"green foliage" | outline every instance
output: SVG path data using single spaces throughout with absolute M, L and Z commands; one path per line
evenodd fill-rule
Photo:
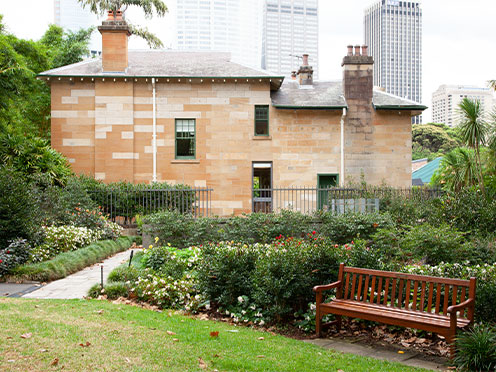
M 11 275 L 12 279 L 17 280 L 31 280 L 43 282 L 51 281 L 63 278 L 88 266 L 97 263 L 110 256 L 129 248 L 135 239 L 131 237 L 121 237 L 116 241 L 110 240 L 97 242 L 79 250 L 62 253 L 49 261 L 21 266 L 14 269 Z
M 35 188 L 26 182 L 20 174 L 13 170 L 5 167 L 0 166 L 0 249 L 7 247 L 10 240 L 18 238 L 24 238 L 30 241 L 34 241 L 40 229 L 41 221 L 41 214 L 37 202 L 37 192 Z
M 430 184 L 442 186 L 446 190 L 458 192 L 464 188 L 477 185 L 477 166 L 474 151 L 466 148 L 457 148 L 445 155 L 441 161 L 440 166 L 436 171 Z
M 423 158 L 427 158 L 431 160 L 450 151 L 460 145 L 457 134 L 454 130 L 443 124 L 427 123 L 429 124 L 412 125 L 412 159 L 415 160 Z
M 117 282 L 122 282 L 126 283 L 128 282 L 135 283 L 138 279 L 140 274 L 140 270 L 133 266 L 124 265 L 116 268 L 110 273 L 107 279 L 108 283 Z
M 125 297 L 124 298 L 128 297 L 129 289 L 129 285 L 123 282 L 113 282 L 105 285 L 102 294 L 106 295 L 109 300 L 115 300 L 121 297 Z
M 405 233 L 404 237 L 400 241 L 400 246 L 403 254 L 425 261 L 428 264 L 437 264 L 443 262 L 456 262 L 464 258 L 463 246 L 464 234 L 457 231 L 448 225 L 434 226 L 427 224 L 422 224 L 413 227 Z
M 462 333 L 457 337 L 456 344 L 457 352 L 454 361 L 455 363 L 461 371 L 493 371 L 496 367 L 496 328 L 482 324 L 478 324 L 471 329 Z
M 31 247 L 26 239 L 16 239 L 10 243 L 8 247 L 4 249 L 0 249 L 0 278 L 9 272 L 14 268 L 25 263 L 28 259 L 30 254 Z
M 387 213 L 372 213 L 364 214 L 360 213 L 336 215 L 331 213 L 322 213 L 320 216 L 322 223 L 320 233 L 330 238 L 334 243 L 343 244 L 350 242 L 354 239 L 367 239 L 376 232 L 378 228 L 389 228 L 394 226 L 391 216 Z
M 195 267 L 197 263 L 199 255 L 199 249 L 195 247 L 190 247 L 186 249 L 179 249 L 169 246 L 164 247 L 154 247 L 150 249 L 146 249 L 142 258 L 142 262 L 144 266 L 169 277 L 176 279 L 181 279 L 186 271 L 191 272 Z

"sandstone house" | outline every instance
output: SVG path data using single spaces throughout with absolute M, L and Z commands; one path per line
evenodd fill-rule
M 68 158 L 75 172 L 91 175 L 105 182 L 124 180 L 134 182 L 164 181 L 212 188 L 212 212 L 221 216 L 252 211 L 252 193 L 254 178 L 264 187 L 327 186 L 364 178 L 368 183 L 407 187 L 411 186 L 411 117 L 419 114 L 426 108 L 413 102 L 387 94 L 373 87 L 373 58 L 367 55 L 367 47 L 349 47 L 343 62 L 343 81 L 324 82 L 312 81 L 312 69 L 305 58 L 301 69 L 292 80 L 231 62 L 228 54 L 163 51 L 127 51 L 128 27 L 124 20 L 110 18 L 99 27 L 103 40 L 103 59 L 93 59 L 41 73 L 39 77 L 51 85 L 52 123 L 52 146 Z

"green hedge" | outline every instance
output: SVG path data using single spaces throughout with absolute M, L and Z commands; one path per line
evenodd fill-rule
M 104 259 L 114 254 L 128 249 L 136 239 L 135 237 L 120 237 L 117 241 L 109 240 L 96 242 L 84 248 L 74 251 L 66 252 L 58 255 L 51 260 L 39 263 L 21 266 L 15 269 L 9 278 L 10 279 L 18 280 L 51 281 L 63 278 L 84 268 L 99 262 Z

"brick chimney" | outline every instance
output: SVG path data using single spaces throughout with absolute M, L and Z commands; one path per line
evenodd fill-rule
M 123 19 L 122 12 L 118 10 L 115 15 L 113 11 L 109 11 L 107 20 L 103 21 L 101 26 L 97 27 L 102 36 L 102 64 L 104 72 L 124 72 L 128 66 L 128 38 L 130 35 L 130 30 L 127 22 Z
M 309 57 L 309 55 L 307 54 L 303 54 L 303 58 L 302 67 L 301 65 L 298 71 L 299 81 L 300 86 L 301 85 L 312 85 L 313 83 L 313 70 L 312 66 L 310 66 L 308 61 Z
M 370 104 L 372 103 L 373 86 L 373 66 L 374 62 L 372 56 L 368 56 L 368 46 L 355 46 L 349 45 L 347 54 L 344 58 L 342 63 L 343 69 L 343 89 L 346 100 L 358 100 L 363 104 L 367 102 Z

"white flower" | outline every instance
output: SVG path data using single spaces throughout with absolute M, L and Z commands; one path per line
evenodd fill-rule
M 260 326 L 263 326 L 265 324 L 264 320 L 262 320 L 259 322 Z
M 241 296 L 240 296 L 237 298 L 239 303 L 243 303 L 244 301 L 243 297 Z

